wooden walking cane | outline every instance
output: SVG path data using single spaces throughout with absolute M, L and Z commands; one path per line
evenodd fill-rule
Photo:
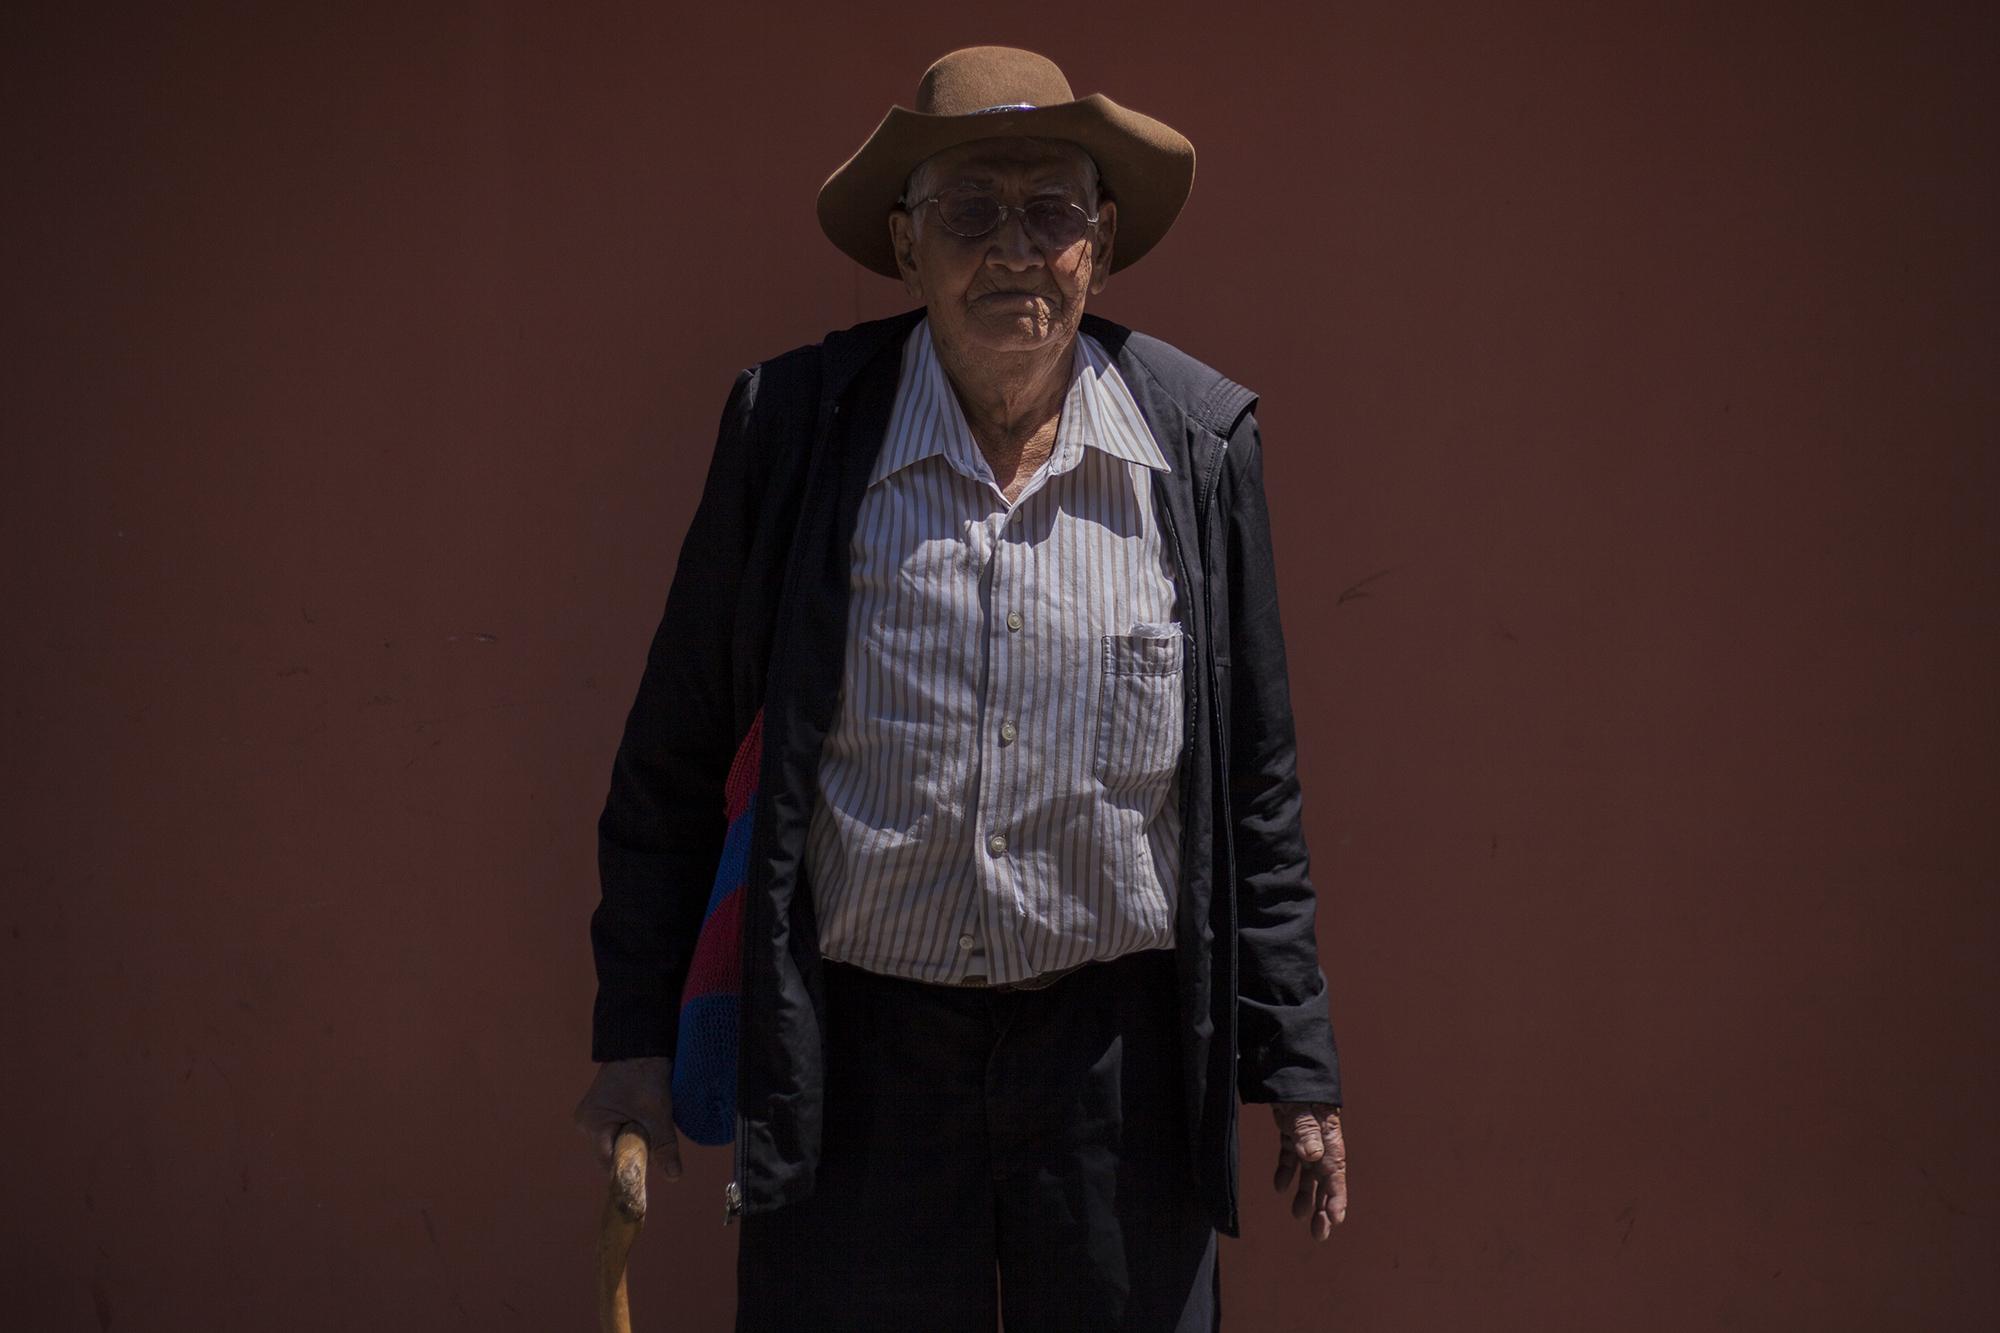
M 598 1308 L 600 1333 L 631 1333 L 626 1271 L 628 1252 L 644 1221 L 647 1205 L 648 1139 L 639 1124 L 629 1123 L 620 1128 L 615 1144 L 610 1186 L 600 1220 L 598 1252 Z

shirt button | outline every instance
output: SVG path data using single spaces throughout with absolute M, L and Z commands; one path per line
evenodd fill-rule
M 1003 741 L 1010 742 L 1014 741 L 1018 735 L 1016 725 L 1011 721 L 1005 721 L 1000 728 L 1000 735 Z
M 1023 617 L 1017 610 L 1008 614 L 1006 621 L 1008 628 L 1013 631 L 1019 631 L 1023 624 Z
M 958 946 L 963 951 L 969 951 L 974 947 L 975 941 L 973 936 L 969 934 L 962 934 L 958 939 Z
M 995 856 L 1005 853 L 1007 842 L 1003 834 L 995 833 L 987 841 L 987 846 L 990 853 Z

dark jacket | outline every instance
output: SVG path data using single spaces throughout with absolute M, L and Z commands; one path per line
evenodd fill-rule
M 599 827 L 602 898 L 590 922 L 598 976 L 592 1045 L 594 1061 L 675 1053 L 677 1005 L 724 837 L 724 779 L 737 742 L 763 706 L 763 750 L 744 900 L 735 1172 L 729 1208 L 760 1213 L 811 1194 L 822 1120 L 824 998 L 812 894 L 802 864 L 822 744 L 832 724 L 842 682 L 852 534 L 867 475 L 887 429 L 904 338 L 925 312 L 920 309 L 847 328 L 740 373 L 729 395 L 701 499 L 689 528 L 616 759 Z M 1308 869 L 1254 394 L 1167 343 L 1086 313 L 1081 329 L 1103 343 L 1172 467 L 1151 476 L 1176 565 L 1189 653 L 1181 784 L 1184 842 L 1176 943 L 1191 1178 L 1219 1230 L 1238 1235 L 1236 1101 L 1341 1101 L 1337 1056 L 1315 936 L 1315 898 Z

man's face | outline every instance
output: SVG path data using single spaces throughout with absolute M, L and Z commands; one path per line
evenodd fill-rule
M 998 227 L 977 239 L 961 238 L 944 225 L 936 205 L 892 209 L 889 220 L 896 257 L 908 292 L 925 303 L 935 338 L 943 345 L 967 351 L 1013 352 L 1068 344 L 1083 313 L 1086 298 L 1103 288 L 1111 258 L 1116 205 L 1103 199 L 1097 203 L 1098 224 L 1076 242 L 1052 254 L 1027 235 L 1022 214 L 1010 212 Z M 1092 212 L 1092 165 L 1082 149 L 1066 142 L 1015 138 L 978 140 L 948 149 L 930 159 L 926 195 L 960 187 L 975 187 L 992 193 L 1005 205 L 1022 205 L 1042 197 L 1063 198 Z

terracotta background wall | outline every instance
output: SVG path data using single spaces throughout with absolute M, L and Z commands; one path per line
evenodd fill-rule
M 1316 1247 L 1265 1187 L 1274 1138 L 1261 1112 L 1246 1119 L 1246 1238 L 1223 1251 L 1235 1330 L 1974 1329 L 1995 1320 L 1995 254 L 1994 10 L 1984 5 L 1464 4 L 1079 6 L 979 24 L 907 6 L 431 5 L 8 7 L 4 49 L 4 590 L 4 1191 L 0 1323 L 43 1330 L 586 1328 L 598 1182 L 566 1117 L 587 1076 L 594 816 L 732 374 L 751 362 L 906 302 L 818 236 L 812 193 L 938 53 L 991 39 L 1049 50 L 1076 84 L 1170 119 L 1199 146 L 1196 192 L 1171 238 L 1092 307 L 1176 342 L 1261 390 L 1325 957 L 1349 1082 L 1355 1212 L 1334 1243 Z M 653 1327 L 726 1328 L 736 1233 L 720 1226 L 725 1150 L 696 1150 L 640 1241 L 633 1287 Z

